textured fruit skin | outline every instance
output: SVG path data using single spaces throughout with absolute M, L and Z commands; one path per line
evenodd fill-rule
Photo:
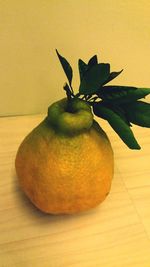
M 32 202 L 36 206 L 41 210 L 47 213 L 58 214 L 70 214 L 90 209 L 96 206 L 103 201 L 110 190 L 112 177 L 113 177 L 113 152 L 109 141 L 106 135 L 96 122 L 94 121 L 92 126 L 89 130 L 74 136 L 67 136 L 57 133 L 50 125 L 46 117 L 46 119 L 32 131 L 23 141 L 18 150 L 15 163 L 19 182 L 23 190 Z
M 15 161 L 16 171 L 22 189 L 35 206 L 44 212 L 54 214 L 70 214 L 90 209 L 96 206 L 104 200 L 110 190 L 113 175 L 114 163 L 113 152 L 108 138 L 97 122 L 93 118 L 90 106 L 82 101 L 74 99 L 71 103 L 71 113 L 69 113 L 66 99 L 63 99 L 49 106 L 48 112 L 48 116 L 30 133 L 25 137 L 18 150 Z

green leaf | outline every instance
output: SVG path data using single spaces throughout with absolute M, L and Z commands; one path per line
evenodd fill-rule
M 102 98 L 103 100 L 108 101 L 113 101 L 113 103 L 121 104 L 124 103 L 129 103 L 144 97 L 149 94 L 150 94 L 150 89 L 148 88 L 140 88 L 125 86 L 103 86 L 99 91 L 98 96 Z
M 126 114 L 129 120 L 134 124 L 144 127 L 146 127 L 150 128 L 150 104 L 141 101 L 138 101 L 128 104 L 125 106 Z
M 106 102 L 105 105 L 105 106 L 112 110 L 121 117 L 128 126 L 132 127 L 131 123 L 130 125 L 130 120 L 128 118 L 126 114 L 126 112 L 122 106 L 110 104 L 108 106 Z
M 120 137 L 127 146 L 132 149 L 140 149 L 140 147 L 135 138 L 130 128 L 121 117 L 112 110 L 100 103 L 96 103 L 93 107 L 94 114 L 108 121 L 108 122 L 115 131 Z
M 61 64 L 66 75 L 68 79 L 69 83 L 70 87 L 71 86 L 73 74 L 72 68 L 71 67 L 67 60 L 58 53 L 57 49 L 56 48 L 56 52 Z
M 108 78 L 105 82 L 104 84 L 108 83 L 109 82 L 115 78 L 122 73 L 123 69 L 121 71 L 117 72 L 111 72 Z
M 85 74 L 88 69 L 88 65 L 83 61 L 80 59 L 79 58 L 78 65 L 80 77 L 80 80 L 81 82 Z
M 89 68 L 97 64 L 98 64 L 98 62 L 97 55 L 95 55 L 89 60 L 88 64 Z
M 83 60 L 79 59 L 78 63 L 80 78 L 80 80 L 81 82 L 87 70 L 91 69 L 90 68 L 98 63 L 97 58 L 97 57 L 95 54 L 89 61 L 87 65 Z
M 96 65 L 95 65 L 88 70 L 86 72 L 81 82 L 79 89 L 79 93 L 81 94 L 85 94 L 85 95 L 89 94 L 93 94 L 97 92 L 100 86 L 108 79 L 110 72 L 110 65 L 108 64 L 101 63 Z

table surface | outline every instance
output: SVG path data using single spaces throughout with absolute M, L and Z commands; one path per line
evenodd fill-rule
M 150 267 L 150 165 L 150 140 L 149 129 L 133 126 L 134 133 L 142 147 L 142 150 L 131 150 L 126 147 L 116 134 L 105 121 L 101 120 L 101 125 L 108 135 L 112 144 L 115 156 L 115 172 L 113 181 L 111 191 L 105 201 L 95 209 L 75 215 L 59 215 L 55 216 L 44 214 L 34 207 L 21 191 L 18 185 L 14 167 L 14 161 L 17 149 L 24 136 L 43 119 L 44 115 L 34 115 L 30 116 L 24 116 L 0 118 L 0 267 L 88 267 Z

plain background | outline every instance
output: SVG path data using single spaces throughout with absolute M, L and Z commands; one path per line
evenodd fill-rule
M 0 116 L 26 114 L 45 113 L 49 104 L 56 100 L 65 96 L 63 88 L 66 79 L 58 60 L 55 51 L 55 47 L 64 56 L 68 59 L 74 70 L 74 88 L 78 89 L 79 83 L 79 79 L 77 65 L 78 59 L 81 58 L 86 61 L 95 54 L 97 54 L 100 62 L 110 62 L 112 71 L 118 71 L 124 69 L 123 73 L 116 79 L 115 84 L 126 85 L 130 85 L 140 87 L 150 87 L 150 1 L 146 0 L 136 1 L 126 0 L 122 1 L 118 0 L 63 0 L 28 0 L 24 1 L 16 0 L 1 0 L 0 3 Z

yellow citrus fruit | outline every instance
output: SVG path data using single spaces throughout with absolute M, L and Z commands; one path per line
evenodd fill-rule
M 35 206 L 46 213 L 59 214 L 70 214 L 90 209 L 96 206 L 104 200 L 110 190 L 113 173 L 113 167 L 114 165 L 112 148 L 107 136 L 93 117 L 90 106 L 80 100 L 73 101 L 70 111 L 68 113 L 66 98 L 51 105 L 48 111 L 48 115 L 23 141 L 18 150 L 16 158 L 16 170 L 20 184 L 23 190 Z

